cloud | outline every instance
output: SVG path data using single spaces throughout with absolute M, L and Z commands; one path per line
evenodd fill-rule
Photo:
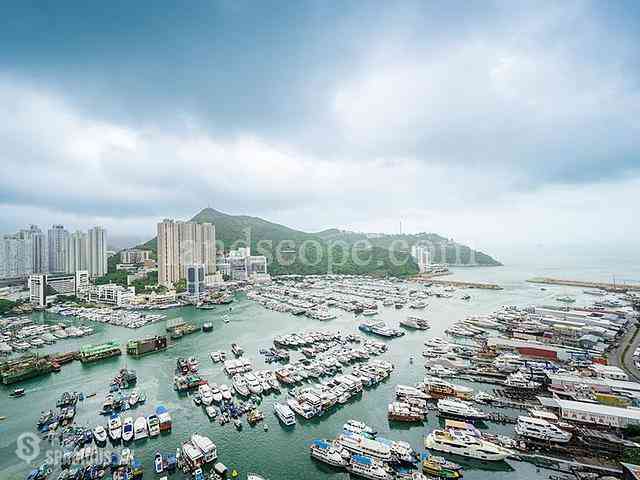
M 627 219 L 638 215 L 634 194 L 639 176 L 640 103 L 636 29 L 624 22 L 625 11 L 599 11 L 598 3 L 576 2 L 525 4 L 491 3 L 478 7 L 418 2 L 382 6 L 353 2 L 338 16 L 320 3 L 292 9 L 255 9 L 253 5 L 196 3 L 194 12 L 134 9 L 106 29 L 103 18 L 121 18 L 106 6 L 103 13 L 83 7 L 76 17 L 44 9 L 26 9 L 8 16 L 25 19 L 0 29 L 0 39 L 11 51 L 0 62 L 0 131 L 2 174 L 0 178 L 0 230 L 9 231 L 30 222 L 65 222 L 76 228 L 100 222 L 116 233 L 152 233 L 154 222 L 164 217 L 187 218 L 207 205 L 227 212 L 257 215 L 310 231 L 330 227 L 396 231 L 402 218 L 405 231 L 435 231 L 479 245 L 532 241 L 560 233 L 585 242 L 597 241 L 599 233 L 583 225 L 613 221 L 616 231 L 639 232 Z

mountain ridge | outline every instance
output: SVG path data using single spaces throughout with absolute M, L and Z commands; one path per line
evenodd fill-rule
M 268 256 L 271 274 L 301 274 L 346 273 L 403 276 L 418 273 L 418 266 L 409 253 L 410 247 L 420 242 L 429 246 L 433 263 L 443 263 L 467 265 L 497 266 L 502 264 L 483 252 L 477 251 L 434 233 L 401 234 L 365 233 L 330 228 L 313 233 L 295 229 L 254 216 L 229 214 L 207 207 L 196 214 L 189 220 L 200 223 L 213 223 L 216 227 L 216 240 L 220 248 L 227 250 L 249 245 L 254 253 Z M 157 239 L 153 238 L 139 247 L 157 251 Z M 367 257 L 366 265 L 357 259 Z

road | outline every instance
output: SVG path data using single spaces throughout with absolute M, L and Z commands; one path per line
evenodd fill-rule
M 633 353 L 640 344 L 640 324 L 635 324 L 630 326 L 627 332 L 623 338 L 619 343 L 618 347 L 611 352 L 609 356 L 610 364 L 623 368 L 629 375 L 630 379 L 640 381 L 640 369 L 637 368 L 634 362 Z M 625 350 L 625 347 L 630 344 L 629 348 Z M 624 359 L 622 357 L 624 352 Z

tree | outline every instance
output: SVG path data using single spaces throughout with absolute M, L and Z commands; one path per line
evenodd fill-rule
M 186 279 L 180 279 L 175 285 L 175 289 L 176 293 L 182 293 L 186 291 Z

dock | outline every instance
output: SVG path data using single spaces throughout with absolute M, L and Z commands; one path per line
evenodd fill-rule
M 470 282 L 464 281 L 442 280 L 426 277 L 418 276 L 413 278 L 414 281 L 421 282 L 430 283 L 434 285 L 438 285 L 446 287 L 450 286 L 458 288 L 480 289 L 493 290 L 501 290 L 504 288 L 496 284 L 488 283 Z
M 583 281 L 563 279 L 558 279 L 546 277 L 535 277 L 526 281 L 530 283 L 579 287 L 590 289 L 598 289 L 618 293 L 624 293 L 628 291 L 636 291 L 640 292 L 640 285 L 634 284 L 619 284 L 603 282 Z

